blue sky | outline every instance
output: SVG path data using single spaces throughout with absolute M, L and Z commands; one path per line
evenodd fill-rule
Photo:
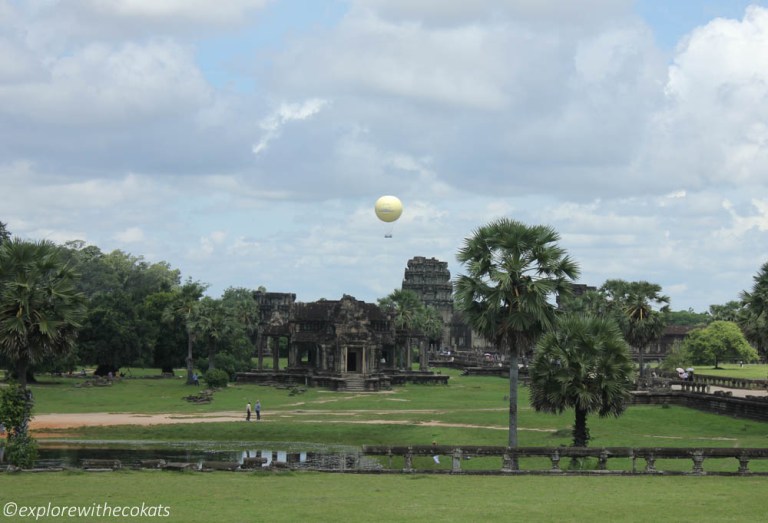
M 106 250 L 119 249 L 180 268 L 184 276 L 208 283 L 214 297 L 231 285 L 296 293 L 304 301 L 352 295 L 371 302 L 399 287 L 408 258 L 425 255 L 447 261 L 453 276 L 463 271 L 454 258 L 462 242 L 479 226 L 503 215 L 531 224 L 549 223 L 561 234 L 561 243 L 582 267 L 582 282 L 597 285 L 614 278 L 659 282 L 675 308 L 697 310 L 738 298 L 767 258 L 768 201 L 764 174 L 768 163 L 768 0 L 584 0 L 574 4 L 557 0 L 357 0 L 320 2 L 308 0 L 114 0 L 0 0 L 0 188 L 0 218 L 16 236 L 85 241 Z M 373 203 L 382 194 L 398 194 L 406 207 L 389 240 L 373 212 Z

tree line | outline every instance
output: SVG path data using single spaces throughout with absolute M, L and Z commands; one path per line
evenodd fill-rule
M 0 363 L 22 386 L 38 372 L 79 372 L 85 366 L 95 366 L 96 375 L 116 374 L 126 366 L 155 367 L 169 373 L 176 368 L 186 368 L 189 383 L 195 370 L 222 369 L 229 374 L 248 369 L 255 346 L 259 310 L 251 289 L 229 287 L 219 299 L 205 296 L 206 284 L 190 279 L 182 282 L 180 271 L 166 262 L 151 262 L 119 250 L 106 253 L 95 247 L 76 240 L 60 246 L 46 240 L 32 241 L 11 237 L 4 224 L 0 223 Z

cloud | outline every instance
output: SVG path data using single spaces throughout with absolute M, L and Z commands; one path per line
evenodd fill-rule
M 300 103 L 296 103 L 292 104 L 286 103 L 281 104 L 273 113 L 261 121 L 260 126 L 264 133 L 258 143 L 253 146 L 252 150 L 254 154 L 259 154 L 267 148 L 269 142 L 279 137 L 281 129 L 288 122 L 307 119 L 319 112 L 322 108 L 328 104 L 328 100 L 313 98 Z
M 145 239 L 144 233 L 142 229 L 138 227 L 130 227 L 115 235 L 115 240 L 121 243 L 135 243 L 140 242 Z

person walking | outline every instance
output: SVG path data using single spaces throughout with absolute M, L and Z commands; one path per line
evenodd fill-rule
M 261 405 L 260 400 L 256 399 L 258 400 L 255 403 L 254 408 L 256 416 L 256 420 L 259 421 L 260 419 Z
M 248 423 L 251 419 L 251 412 L 252 412 L 251 408 L 251 404 L 252 403 L 248 402 L 246 408 L 246 421 L 248 421 Z

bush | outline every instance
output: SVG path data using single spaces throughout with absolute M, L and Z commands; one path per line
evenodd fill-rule
M 204 378 L 205 381 L 210 388 L 223 388 L 227 387 L 229 380 L 229 376 L 226 371 L 219 369 L 212 369 L 205 373 Z
M 249 370 L 250 366 L 249 362 L 240 361 L 234 356 L 228 353 L 219 353 L 214 356 L 214 364 L 215 368 L 225 371 L 228 375 L 230 381 L 234 381 L 237 372 Z M 205 374 L 209 369 L 209 362 L 207 357 L 205 358 L 199 358 L 196 362 L 196 367 L 200 369 Z
M 0 390 L 0 420 L 4 425 L 7 432 L 7 444 L 5 448 L 5 460 L 15 466 L 27 468 L 32 467 L 37 456 L 37 446 L 35 441 L 29 436 L 28 429 L 33 403 L 31 392 L 17 384 L 13 384 Z

